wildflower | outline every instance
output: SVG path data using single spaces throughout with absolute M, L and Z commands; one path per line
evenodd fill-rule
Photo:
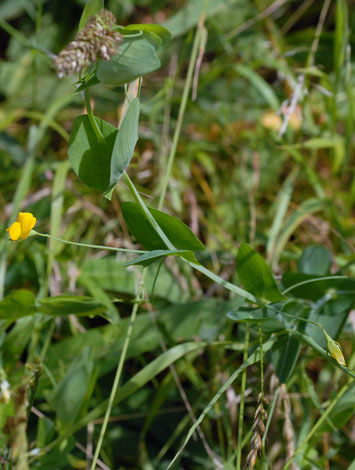
M 341 347 L 339 343 L 333 340 L 334 341 L 328 342 L 327 347 L 328 351 L 333 358 L 341 365 L 346 366 L 345 358 L 344 358 Z
M 58 55 L 55 60 L 55 65 L 58 71 L 59 78 L 77 72 L 84 70 L 90 63 L 94 63 L 98 60 L 110 60 L 112 56 L 116 55 L 123 38 L 121 34 L 114 29 L 116 20 L 113 14 L 107 10 L 102 10 L 96 14 L 90 17 L 86 25 L 65 48 Z
M 17 221 L 12 224 L 7 230 L 9 233 L 11 240 L 16 241 L 20 239 L 22 240 L 26 239 L 29 235 L 32 229 L 36 223 L 36 219 L 32 213 L 26 212 L 20 212 L 17 217 Z
M 327 344 L 327 349 L 329 353 L 338 363 L 339 364 L 343 366 L 346 366 L 346 362 L 344 357 L 342 351 L 340 344 L 332 339 L 328 334 L 324 332 L 326 338 Z

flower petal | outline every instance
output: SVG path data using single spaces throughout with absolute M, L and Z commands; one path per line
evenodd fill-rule
M 22 240 L 27 238 L 28 237 L 30 232 L 35 225 L 36 223 L 36 219 L 33 215 L 32 213 L 26 213 L 20 212 L 18 215 L 17 222 L 20 223 L 21 229 L 21 238 Z
M 14 222 L 7 230 L 11 239 L 11 240 L 16 241 L 20 238 L 21 232 L 21 226 L 19 222 Z

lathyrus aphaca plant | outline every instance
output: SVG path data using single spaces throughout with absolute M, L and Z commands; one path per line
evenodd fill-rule
M 170 40 L 170 33 L 163 27 L 151 24 L 117 25 L 115 17 L 104 8 L 101 1 L 91 0 L 84 9 L 77 36 L 54 60 L 59 79 L 77 72 L 79 76 L 76 91 L 83 96 L 86 112 L 76 118 L 71 129 L 68 151 L 71 167 L 83 183 L 110 200 L 122 177 L 131 192 L 132 201 L 122 202 L 122 215 L 130 232 L 144 250 L 126 250 L 113 247 L 81 244 L 86 247 L 137 253 L 137 257 L 125 262 L 125 267 L 142 266 L 143 270 L 109 400 L 89 410 L 82 407 L 95 380 L 95 363 L 86 352 L 77 361 L 75 367 L 44 397 L 56 412 L 56 428 L 51 423 L 50 438 L 37 441 L 36 452 L 29 452 L 23 426 L 29 416 L 42 370 L 35 358 L 37 343 L 32 348 L 31 358 L 33 365 L 19 384 L 11 376 L 11 370 L 0 369 L 0 405 L 2 413 L 1 425 L 8 428 L 12 421 L 11 442 L 18 442 L 20 447 L 9 444 L 7 458 L 15 462 L 37 459 L 61 443 L 67 445 L 70 436 L 96 418 L 104 417 L 91 468 L 95 469 L 113 405 L 142 386 L 178 358 L 198 347 L 189 343 L 185 350 L 177 349 L 170 362 L 144 369 L 145 378 L 142 382 L 133 377 L 119 390 L 119 384 L 138 308 L 144 297 L 144 273 L 146 268 L 171 256 L 223 287 L 233 295 L 242 299 L 236 308 L 230 308 L 226 313 L 229 319 L 245 327 L 245 351 L 243 364 L 225 383 L 191 427 L 182 446 L 171 462 L 172 466 L 203 419 L 225 390 L 240 376 L 245 380 L 246 367 L 256 363 L 261 363 L 261 392 L 252 447 L 248 457 L 249 468 L 254 467 L 258 452 L 262 453 L 267 433 L 264 421 L 272 418 L 272 411 L 263 411 L 268 405 L 263 392 L 263 368 L 265 359 L 271 361 L 281 385 L 287 383 L 291 378 L 303 344 L 353 378 L 355 374 L 347 367 L 339 344 L 333 339 L 338 337 L 354 302 L 355 282 L 341 273 L 330 274 L 330 253 L 320 246 L 309 247 L 300 258 L 297 272 L 285 273 L 279 286 L 268 265 L 253 247 L 245 243 L 239 246 L 236 261 L 237 273 L 241 286 L 226 281 L 201 264 L 199 253 L 206 249 L 204 245 L 183 222 L 162 210 L 176 147 L 175 141 L 158 208 L 148 207 L 126 172 L 134 152 L 139 136 L 140 96 L 143 76 L 161 67 L 157 50 Z M 0 303 L 3 332 L 19 319 L 37 314 L 44 318 L 73 314 L 90 316 L 101 315 L 110 321 L 105 304 L 96 298 L 68 295 L 38 299 L 30 290 L 11 291 Z M 99 83 L 111 86 L 124 86 L 126 93 L 119 128 L 93 114 L 89 90 Z M 18 243 L 32 235 L 52 238 L 46 234 L 35 231 L 36 215 L 21 212 L 8 229 L 11 240 Z M 203 35 L 199 27 L 193 47 L 194 60 Z M 11 397 L 11 390 L 22 393 L 22 402 L 16 404 Z M 75 400 L 69 400 L 69 393 L 75 381 Z M 259 340 L 248 344 L 251 330 Z M 191 74 L 187 76 L 186 84 L 187 93 L 191 85 Z M 237 456 L 237 468 L 241 468 L 241 448 Z M 242 415 L 237 436 L 242 439 Z M 45 362 L 43 348 L 39 358 Z M 72 243 L 53 237 L 57 242 Z M 264 431 L 261 438 L 256 428 Z M 60 400 L 61 407 L 52 404 Z M 204 347 L 206 343 L 199 343 L 198 348 Z M 186 96 L 181 105 L 186 105 Z M 195 64 L 192 60 L 191 71 Z

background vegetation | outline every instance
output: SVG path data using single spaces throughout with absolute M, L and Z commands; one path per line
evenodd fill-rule
M 105 8 L 115 13 L 118 24 L 159 23 L 171 32 L 172 40 L 157 51 L 163 67 L 143 77 L 140 99 L 139 139 L 128 172 L 147 205 L 157 208 L 162 197 L 164 211 L 182 220 L 207 247 L 195 255 L 200 263 L 222 278 L 260 297 L 254 270 L 249 282 L 235 264 L 238 248 L 244 241 L 256 248 L 269 265 L 282 290 L 314 277 L 346 276 L 344 283 L 331 279 L 304 285 L 289 292 L 295 300 L 285 314 L 294 317 L 290 324 L 269 322 L 260 323 L 260 313 L 243 299 L 170 255 L 163 264 L 151 264 L 144 273 L 144 297 L 136 298 L 142 278 L 142 267 L 123 267 L 134 255 L 71 245 L 38 237 L 10 244 L 6 230 L 20 209 L 37 216 L 36 230 L 70 241 L 129 249 L 142 249 L 122 210 L 122 203 L 133 200 L 125 179 L 120 182 L 109 200 L 82 182 L 71 169 L 68 159 L 68 142 L 74 119 L 84 111 L 81 93 L 75 93 L 77 76 L 58 79 L 51 54 L 58 54 L 76 34 L 85 1 L 3 0 L 0 5 L 0 202 L 1 206 L 0 301 L 0 466 L 5 469 L 90 469 L 134 305 L 138 310 L 118 388 L 96 469 L 166 469 L 191 431 L 191 438 L 174 464 L 177 469 L 225 468 L 354 470 L 355 419 L 354 354 L 354 221 L 355 180 L 354 175 L 354 9 L 345 0 L 329 1 L 204 0 L 165 2 L 159 0 L 105 1 Z M 99 83 L 90 89 L 95 114 L 117 127 L 125 97 L 125 87 Z M 326 339 L 320 327 L 306 321 L 319 322 L 342 347 L 347 368 L 326 354 Z M 189 65 L 194 73 L 185 111 L 181 108 Z M 175 142 L 177 146 L 171 174 L 167 158 Z M 198 431 L 192 433 L 192 424 L 204 412 Z M 200 43 L 194 60 L 194 38 L 198 32 Z M 177 142 L 172 137 L 181 123 L 182 129 Z

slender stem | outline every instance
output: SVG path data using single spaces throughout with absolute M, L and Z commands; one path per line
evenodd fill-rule
M 326 337 L 327 335 L 327 333 L 324 327 L 319 323 L 312 320 L 300 317 L 295 318 L 294 316 L 285 312 L 281 311 L 278 312 L 281 314 L 281 315 L 289 317 L 297 321 L 300 321 L 314 325 L 320 328 L 324 334 Z
M 176 250 L 176 249 L 154 218 L 145 204 L 127 173 L 125 172 L 124 174 L 129 188 L 134 198 L 139 205 L 143 211 L 148 221 L 161 239 L 170 250 Z M 254 303 L 258 303 L 258 301 L 253 295 L 242 289 L 226 281 L 203 266 L 199 264 L 193 263 L 183 258 L 181 258 L 184 262 L 190 265 L 191 267 L 200 272 L 215 282 L 221 285 L 227 289 L 249 300 Z
M 258 328 L 259 339 L 260 357 L 260 382 L 262 398 L 264 398 L 264 363 L 263 352 L 262 345 L 263 347 L 262 334 L 261 326 L 259 323 Z
M 132 333 L 133 327 L 136 317 L 139 305 L 144 296 L 144 277 L 146 270 L 144 270 L 143 273 L 142 278 L 139 284 L 137 292 L 137 297 L 134 304 L 132 311 L 128 328 L 119 362 L 117 368 L 111 392 L 105 414 L 103 423 L 100 432 L 99 438 L 95 452 L 92 462 L 90 470 L 95 470 L 98 458 L 102 445 L 104 437 L 110 416 L 116 394 L 118 389 L 121 376 L 126 356 Z
M 317 278 L 309 279 L 293 285 L 282 291 L 283 296 L 284 295 L 294 289 L 306 284 L 308 284 L 320 281 L 331 280 L 343 279 L 347 279 L 347 276 L 328 276 L 324 277 L 321 277 Z
M 176 249 L 154 218 L 145 204 L 143 200 L 126 172 L 125 171 L 124 175 L 129 188 L 134 198 L 140 207 L 143 211 L 148 221 L 165 244 L 168 249 L 172 250 Z
M 187 263 L 196 270 L 200 272 L 213 281 L 224 287 L 226 289 L 252 302 L 257 304 L 259 303 L 258 299 L 248 292 L 243 289 L 238 287 L 222 278 L 214 273 L 203 266 L 188 261 L 183 258 L 180 259 Z
M 67 244 L 79 246 L 88 248 L 99 249 L 103 250 L 120 252 L 137 253 L 142 254 L 147 253 L 147 251 L 141 250 L 129 249 L 112 247 L 103 245 L 86 244 L 86 243 L 75 242 L 62 239 L 46 234 L 40 233 L 34 230 L 31 231 L 36 235 L 43 237 L 48 238 Z
M 263 346 L 262 331 L 260 323 L 258 326 L 259 341 L 260 357 L 260 380 L 261 398 L 261 402 L 264 408 L 264 363 L 263 350 Z M 261 452 L 263 457 L 265 455 L 265 451 L 264 446 L 262 441 L 261 444 Z
M 158 206 L 159 211 L 163 206 L 163 205 L 167 190 L 175 157 L 177 145 L 180 135 L 184 115 L 188 99 L 188 95 L 190 90 L 199 47 L 201 39 L 202 21 L 200 21 L 195 34 L 189 65 L 185 82 L 181 101 L 175 130 L 173 140 L 168 159 L 166 171 L 162 184 Z
M 104 138 L 99 128 L 94 116 L 91 105 L 90 98 L 90 94 L 89 89 L 85 89 L 84 92 L 84 99 L 88 117 L 92 128 L 98 140 L 100 141 L 104 140 Z
M 263 435 L 262 442 L 262 446 L 264 449 L 268 432 L 271 422 L 276 405 L 280 389 L 280 386 L 278 386 L 274 394 L 273 400 L 272 400 L 267 419 L 265 427 L 265 431 Z
M 246 381 L 247 369 L 244 369 L 242 373 L 241 382 L 241 389 L 240 396 L 241 394 L 239 413 L 238 434 L 237 447 L 237 451 L 236 470 L 241 470 L 242 441 L 243 437 L 243 427 L 244 415 L 245 395 Z M 248 355 L 250 328 L 249 324 L 247 322 L 246 326 L 244 344 L 243 363 L 248 359 Z

